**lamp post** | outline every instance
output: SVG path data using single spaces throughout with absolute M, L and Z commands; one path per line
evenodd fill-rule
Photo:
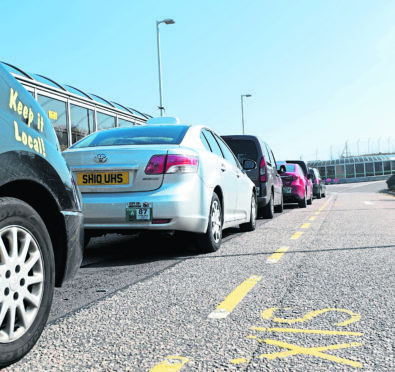
M 157 45 L 158 65 L 159 85 L 160 104 L 158 108 L 160 109 L 160 116 L 163 116 L 164 108 L 163 104 L 162 87 L 161 67 L 160 46 L 160 37 L 159 26 L 162 22 L 168 25 L 170 24 L 174 24 L 176 22 L 172 19 L 165 19 L 160 21 L 156 21 L 157 37 Z
M 242 131 L 243 135 L 245 134 L 244 123 L 244 116 L 243 99 L 245 97 L 251 97 L 251 94 L 242 94 L 241 97 L 241 106 L 242 122 Z

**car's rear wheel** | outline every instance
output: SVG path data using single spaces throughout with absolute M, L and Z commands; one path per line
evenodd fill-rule
M 305 189 L 304 198 L 298 202 L 300 208 L 306 208 L 307 206 L 307 189 Z
M 223 222 L 222 214 L 222 210 L 221 203 L 216 193 L 213 193 L 213 195 L 210 207 L 208 225 L 206 233 L 198 235 L 198 247 L 201 252 L 213 252 L 217 251 L 220 247 L 222 240 L 222 220 Z
M 320 187 L 319 192 L 317 196 L 317 199 L 321 199 L 322 195 L 322 190 Z
M 250 221 L 246 223 L 240 224 L 240 229 L 245 232 L 252 231 L 254 231 L 256 228 L 257 208 L 257 203 L 255 194 L 253 194 L 251 198 L 251 206 L 250 217 Z
M 55 270 L 53 253 L 51 241 L 45 225 L 36 211 L 23 201 L 9 197 L 0 199 L 0 335 L 0 368 L 4 367 L 16 362 L 29 352 L 39 338 L 45 326 L 49 313 L 53 296 Z
M 268 204 L 263 208 L 263 217 L 268 219 L 272 219 L 274 216 L 274 195 L 272 191 L 270 197 Z

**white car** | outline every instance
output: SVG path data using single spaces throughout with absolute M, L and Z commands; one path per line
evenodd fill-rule
M 204 252 L 212 252 L 218 250 L 221 244 L 223 229 L 240 225 L 242 230 L 251 231 L 255 229 L 257 209 L 255 187 L 230 149 L 220 137 L 207 127 L 176 124 L 146 124 L 148 125 L 116 128 L 96 132 L 84 138 L 62 153 L 73 172 L 82 195 L 85 233 L 89 237 L 114 232 L 118 233 L 144 230 L 183 231 L 196 233 L 199 249 Z M 247 160 L 243 163 L 244 169 L 254 169 L 256 165 L 255 161 Z

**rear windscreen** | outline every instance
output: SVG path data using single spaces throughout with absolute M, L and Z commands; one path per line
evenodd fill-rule
M 180 144 L 190 126 L 180 125 L 141 125 L 143 126 L 126 127 L 110 129 L 96 132 L 84 138 L 72 146 L 70 148 L 78 148 L 102 146 L 142 145 L 163 144 Z
M 225 141 L 231 149 L 238 159 L 241 164 L 243 164 L 243 161 L 247 159 L 258 161 L 258 153 L 255 142 L 250 140 L 238 140 L 224 139 Z

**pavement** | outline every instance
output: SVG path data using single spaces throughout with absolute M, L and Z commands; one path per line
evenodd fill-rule
M 395 370 L 394 349 L 394 299 L 395 197 L 378 192 L 386 187 L 384 181 L 364 184 L 328 186 L 328 196 L 305 209 L 288 206 L 286 212 L 271 220 L 259 221 L 257 230 L 247 233 L 231 232 L 218 252 L 200 255 L 193 251 L 188 241 L 174 242 L 177 247 L 169 248 L 169 241 L 127 237 L 113 246 L 114 242 L 96 242 L 98 259 L 92 248 L 78 277 L 66 288 L 57 291 L 51 320 L 38 343 L 23 360 L 10 367 L 6 371 L 274 371 L 386 371 Z M 62 303 L 72 304 L 60 310 Z M 69 297 L 74 300 L 63 301 L 61 297 Z M 108 292 L 97 292 L 99 288 Z

